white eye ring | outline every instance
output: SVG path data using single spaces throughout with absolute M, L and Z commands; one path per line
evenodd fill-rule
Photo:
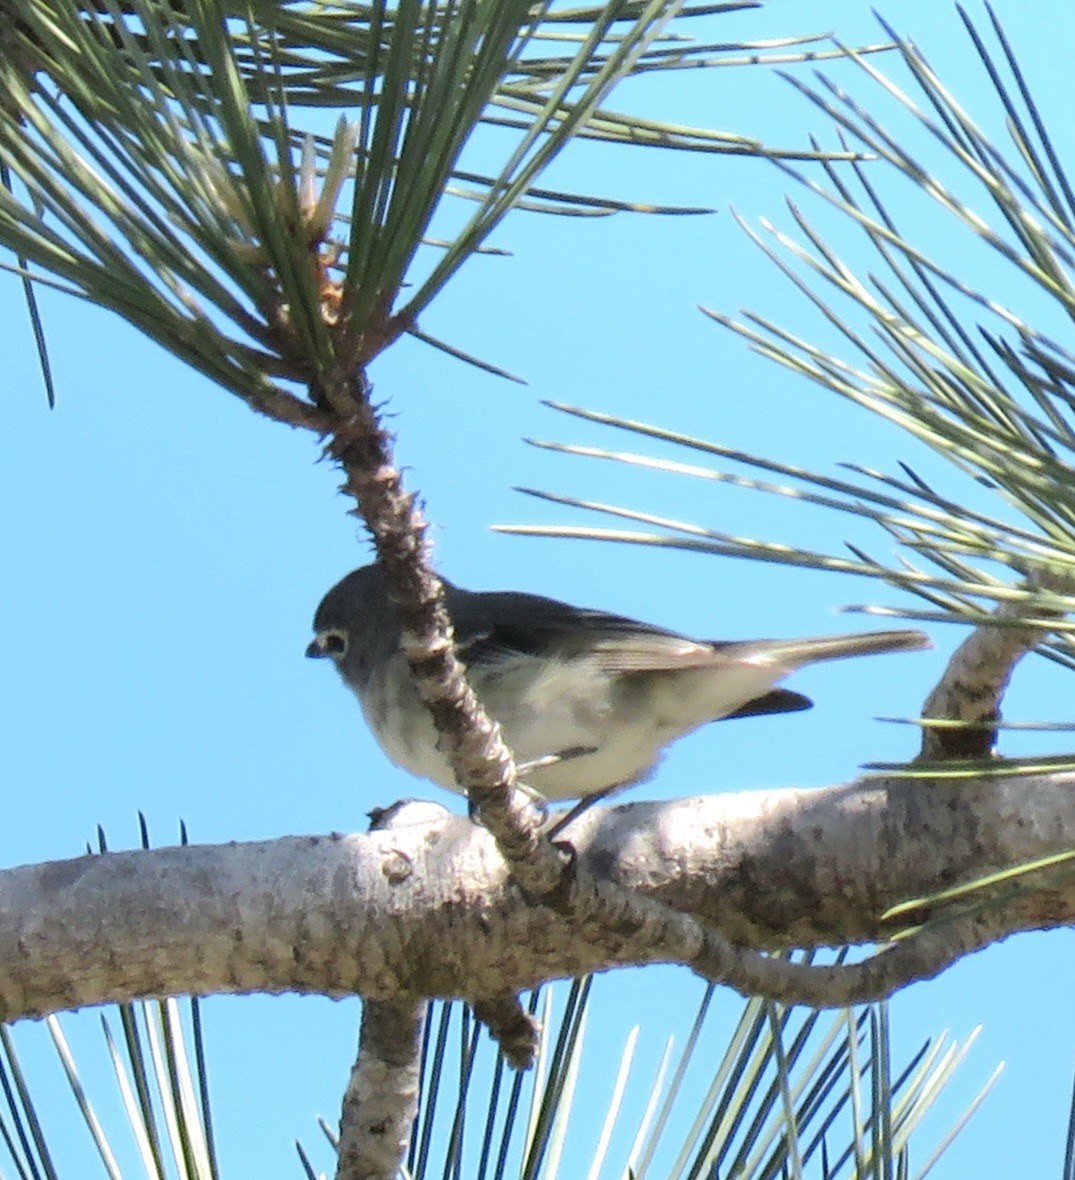
M 348 638 L 345 632 L 334 629 L 319 633 L 317 637 L 319 646 L 325 654 L 335 659 L 343 658 L 347 654 L 348 646 Z

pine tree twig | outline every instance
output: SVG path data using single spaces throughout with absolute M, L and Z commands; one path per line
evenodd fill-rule
M 472 1007 L 475 1015 L 488 1029 L 491 1036 L 495 1040 L 509 1065 L 516 1070 L 526 1070 L 532 1066 L 535 1059 L 540 1023 L 524 1009 L 516 995 L 510 993 L 490 999 L 473 1001 Z
M 450 622 L 444 604 L 441 584 L 431 569 L 426 534 L 428 525 L 412 493 L 406 492 L 392 456 L 392 437 L 380 424 L 378 412 L 370 400 L 371 388 L 364 376 L 327 384 L 313 398 L 318 404 L 349 408 L 350 414 L 337 422 L 326 451 L 345 470 L 344 492 L 356 500 L 358 514 L 371 530 L 380 562 L 384 564 L 401 624 L 402 644 L 418 690 L 430 710 L 446 756 L 480 820 L 493 835 L 518 881 L 530 895 L 539 898 L 555 893 L 565 870 L 565 858 L 541 836 L 541 815 L 518 785 L 514 762 L 497 725 L 487 717 L 465 679 L 464 668 L 455 655 Z
M 1043 640 L 1047 633 L 1040 624 L 1041 619 L 1062 619 L 1065 613 L 1062 609 L 1022 602 L 1004 602 L 993 612 L 1002 626 L 977 626 L 952 655 L 940 680 L 925 701 L 922 711 L 923 718 L 959 722 L 956 726 L 925 727 L 917 762 L 935 762 L 958 759 L 987 758 L 994 755 L 998 735 L 997 724 L 1001 719 L 1001 702 L 1017 664 Z M 1060 580 L 1037 574 L 1029 580 L 1032 588 L 1059 593 L 1071 592 Z M 1027 618 L 1032 613 L 1039 625 L 1011 626 L 1011 622 Z

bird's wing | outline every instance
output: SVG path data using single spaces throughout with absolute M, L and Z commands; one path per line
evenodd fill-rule
M 605 669 L 616 672 L 641 672 L 712 666 L 721 662 L 721 645 L 696 641 L 677 633 L 622 616 L 577 608 L 538 595 L 488 593 L 461 598 L 449 593 L 448 604 L 454 627 L 457 648 L 465 662 L 473 666 L 492 663 L 508 655 L 566 659 L 586 657 L 597 658 Z M 489 626 L 490 617 L 498 621 Z
M 509 655 L 525 655 L 566 660 L 577 658 L 596 659 L 609 672 L 628 673 L 763 665 L 779 670 L 774 680 L 808 663 L 883 652 L 918 650 L 931 646 L 926 636 L 916 631 L 890 631 L 789 639 L 757 639 L 738 641 L 699 641 L 672 631 L 623 616 L 578 608 L 542 596 L 502 592 L 462 595 L 453 587 L 446 586 L 447 604 L 455 630 L 457 648 L 465 662 L 472 665 L 488 664 Z
M 648 631 L 621 632 L 598 630 L 592 637 L 590 649 L 606 670 L 623 673 L 680 670 L 704 667 L 732 666 L 737 661 L 722 655 L 722 645 L 693 640 L 672 632 Z

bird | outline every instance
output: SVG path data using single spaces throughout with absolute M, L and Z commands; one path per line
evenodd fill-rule
M 698 640 L 662 627 L 528 593 L 467 591 L 443 580 L 446 607 L 453 625 L 455 649 L 487 714 L 499 723 L 527 788 L 553 801 L 596 797 L 649 778 L 669 744 L 710 721 L 798 711 L 813 705 L 805 695 L 775 686 L 788 675 L 811 663 L 862 655 L 925 649 L 933 645 L 920 630 L 894 630 L 793 639 Z M 400 644 L 400 626 L 383 565 L 374 563 L 352 571 L 327 592 L 316 609 L 307 657 L 330 659 L 359 702 L 369 726 L 388 759 L 411 773 L 455 792 L 460 790 L 447 759 L 438 748 L 434 724 L 415 687 Z

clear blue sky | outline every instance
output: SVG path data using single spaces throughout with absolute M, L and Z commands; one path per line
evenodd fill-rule
M 9 817 L 0 830 L 0 864 L 75 856 L 102 823 L 114 848 L 136 843 L 136 810 L 145 810 L 156 843 L 172 842 L 180 817 L 200 843 L 363 828 L 367 810 L 415 793 L 461 804 L 385 763 L 330 668 L 302 659 L 312 611 L 323 591 L 369 552 L 312 438 L 260 420 L 109 315 L 46 292 L 42 298 L 59 391 L 56 411 L 46 409 L 17 282 L 0 278 L 6 382 L 0 500 L 8 559 L 0 639 L 11 688 L 0 746 Z M 507 384 L 408 340 L 374 365 L 377 396 L 390 404 L 410 485 L 424 495 L 444 573 L 472 588 L 521 587 L 715 637 L 806 634 L 859 625 L 833 616 L 842 604 L 870 599 L 898 604 L 896 593 L 825 575 L 684 554 L 491 534 L 493 522 L 584 522 L 584 517 L 518 496 L 516 483 L 626 503 L 773 540 L 885 541 L 842 518 L 798 515 L 745 494 L 538 452 L 521 441 L 533 436 L 635 449 L 632 439 L 565 419 L 538 404 L 549 397 L 653 422 L 826 471 L 845 459 L 891 470 L 899 458 L 928 463 L 904 438 L 754 355 L 695 309 L 749 307 L 809 334 L 818 322 L 737 227 L 728 210 L 782 220 L 786 181 L 764 162 L 578 146 L 546 182 L 628 199 L 714 206 L 713 217 L 570 219 L 515 215 L 494 238 L 514 256 L 474 260 L 422 320 L 427 330 L 528 378 L 528 387 Z M 1016 937 L 899 996 L 893 1006 L 897 1045 L 905 1053 L 944 1028 L 961 1037 L 981 1022 L 986 1029 L 943 1108 L 952 1118 L 1000 1059 L 1009 1063 L 1000 1086 L 934 1176 L 1043 1177 L 1059 1173 L 1075 1041 L 1069 993 L 1072 935 Z M 817 668 L 793 683 L 818 703 L 812 713 L 710 728 L 678 746 L 644 794 L 660 797 L 845 781 L 860 763 L 912 753 L 913 731 L 872 721 L 877 715 L 914 715 L 960 633 L 937 628 L 935 653 Z M 318 1144 L 315 1115 L 335 1121 L 356 1038 L 358 1003 L 255 997 L 207 1004 L 219 1143 L 230 1176 L 297 1176 L 292 1139 Z M 808 130 L 829 134 L 822 117 L 764 71 L 727 70 L 635 85 L 614 103 L 802 147 Z M 592 1052 L 612 1054 L 633 1022 L 642 1021 L 642 1053 L 654 1058 L 666 1034 L 681 1034 L 701 986 L 684 971 L 605 978 Z M 1075 33 L 1075 11 L 1056 1 L 1031 7 L 997 4 L 1062 151 L 1072 160 L 1067 65 L 1056 49 Z M 884 7 L 998 138 L 1004 128 L 952 5 L 907 0 Z M 867 2 L 774 2 L 763 11 L 718 20 L 708 35 L 723 40 L 835 29 L 848 43 L 878 38 Z M 1066 720 L 1071 686 L 1039 659 L 1021 668 L 1008 705 L 1012 718 Z M 40 1025 L 16 1030 L 36 1077 L 61 1085 Z M 69 1022 L 78 1043 L 101 1058 L 95 1012 Z M 967 272 L 988 282 L 990 264 L 968 251 Z M 67 1146 L 80 1159 L 80 1128 Z

